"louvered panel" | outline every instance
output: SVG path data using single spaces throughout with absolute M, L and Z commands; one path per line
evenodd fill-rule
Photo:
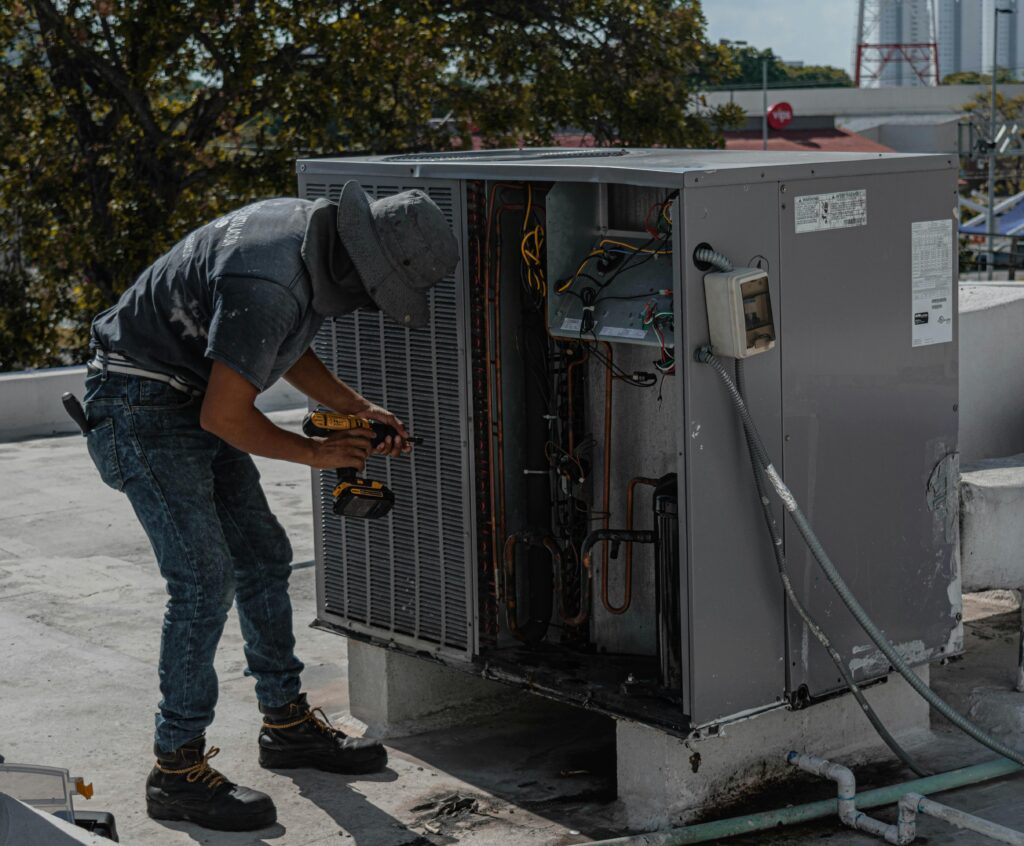
M 333 473 L 319 472 L 317 521 L 320 604 L 324 618 L 355 630 L 468 657 L 474 642 L 468 599 L 472 594 L 468 544 L 471 509 L 468 466 L 462 443 L 467 442 L 467 384 L 460 346 L 463 307 L 461 281 L 449 278 L 430 293 L 432 320 L 427 328 L 409 332 L 379 313 L 364 311 L 326 322 L 313 346 L 319 356 L 342 379 L 401 418 L 423 441 L 410 455 L 395 459 L 370 458 L 366 474 L 383 481 L 395 492 L 396 504 L 390 516 L 377 520 L 343 520 L 332 513 Z M 415 186 L 427 191 L 460 235 L 462 206 L 454 184 L 377 184 L 360 179 L 365 190 L 378 199 Z M 320 195 L 336 201 L 345 179 L 326 183 Z

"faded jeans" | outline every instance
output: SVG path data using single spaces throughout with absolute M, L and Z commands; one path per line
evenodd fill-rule
M 169 595 L 165 609 L 159 659 L 160 702 L 156 720 L 156 745 L 168 753 L 203 733 L 213 720 L 219 690 L 213 659 L 230 607 L 235 600 L 245 645 L 246 675 L 255 676 L 257 700 L 266 707 L 278 707 L 292 701 L 299 693 L 302 664 L 295 655 L 291 605 L 287 591 L 292 551 L 285 531 L 269 509 L 253 459 L 204 430 L 198 425 L 201 401 L 156 380 L 127 375 L 90 371 L 86 381 L 85 408 L 91 430 L 87 439 L 89 453 L 106 485 L 126 493 L 151 543 Z

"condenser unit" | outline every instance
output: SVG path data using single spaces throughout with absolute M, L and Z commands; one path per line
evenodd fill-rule
M 318 355 L 343 381 L 396 413 L 423 442 L 408 457 L 371 459 L 368 474 L 388 484 L 397 498 L 391 514 L 378 520 L 342 519 L 332 509 L 333 473 L 314 473 L 318 626 L 570 702 L 679 733 L 771 707 L 810 705 L 844 687 L 829 657 L 786 605 L 739 424 L 720 382 L 693 354 L 710 341 L 706 278 L 719 340 L 746 356 L 746 396 L 778 471 L 801 503 L 856 595 L 912 664 L 942 659 L 960 648 L 955 472 L 957 443 L 956 160 L 943 156 L 594 149 L 538 149 L 308 160 L 298 162 L 299 196 L 336 199 L 346 181 L 356 179 L 373 198 L 420 187 L 442 207 L 461 246 L 460 266 L 431 293 L 432 320 L 426 329 L 409 331 L 370 310 L 326 322 L 314 345 Z M 891 669 L 818 572 L 778 506 L 792 581 L 803 604 L 823 623 L 857 681 L 882 680 Z M 710 250 L 738 270 L 711 280 Z

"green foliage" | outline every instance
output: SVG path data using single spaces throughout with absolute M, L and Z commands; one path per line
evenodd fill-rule
M 355 0 L 343 3 L 253 0 L 169 2 L 156 0 L 7 0 L 0 21 L 0 98 L 5 108 L 0 137 L 0 370 L 82 359 L 92 314 L 112 304 L 140 270 L 196 225 L 254 197 L 294 193 L 294 157 L 305 154 L 436 149 L 469 145 L 473 129 L 486 144 L 549 143 L 561 128 L 589 134 L 597 144 L 720 146 L 720 127 L 735 125 L 742 115 L 735 107 L 707 108 L 691 90 L 694 79 L 715 84 L 732 70 L 728 50 L 706 43 L 699 0 Z
M 769 87 L 851 87 L 854 83 L 845 70 L 830 66 L 809 65 L 796 67 L 785 64 L 771 49 L 759 50 L 755 47 L 725 41 L 720 46 L 731 60 L 735 69 L 720 82 L 721 87 L 742 88 L 762 87 L 764 62 L 767 62 L 767 79 Z
M 991 85 L 991 75 L 975 71 L 966 71 L 946 75 L 941 81 L 943 85 L 973 85 L 978 84 Z M 1000 68 L 997 71 L 997 83 L 1014 83 L 1018 81 L 1010 69 Z

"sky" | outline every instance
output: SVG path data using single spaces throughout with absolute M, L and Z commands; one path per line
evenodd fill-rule
M 782 59 L 788 61 L 802 61 L 808 64 L 830 64 L 850 71 L 858 0 L 702 0 L 702 7 L 708 23 L 708 36 L 713 42 L 723 39 L 747 41 L 751 45 L 761 49 L 770 47 Z

